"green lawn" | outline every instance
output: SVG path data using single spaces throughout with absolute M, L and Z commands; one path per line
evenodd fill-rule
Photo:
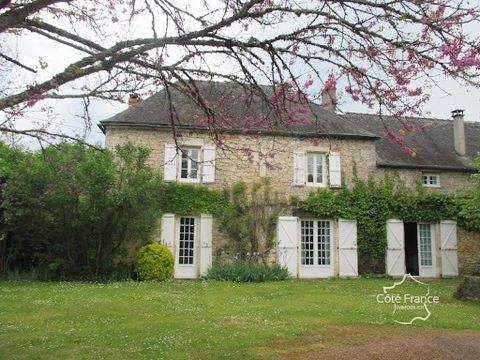
M 44 283 L 17 281 L 13 282 L 0 281 L 0 359 L 46 359 L 53 358 L 76 359 L 163 359 L 177 358 L 224 359 L 267 357 L 275 350 L 275 345 L 287 341 L 300 341 L 314 331 L 341 326 L 374 326 L 382 328 L 382 333 L 406 327 L 392 323 L 392 306 L 377 304 L 376 297 L 384 285 L 391 285 L 393 281 L 386 279 L 333 279 L 318 281 L 291 281 L 257 284 L 241 284 L 220 282 L 178 281 L 167 283 L 152 283 L 130 282 L 101 284 L 79 283 Z M 425 322 L 413 324 L 417 328 L 444 328 L 480 330 L 480 303 L 462 303 L 451 297 L 460 280 L 430 280 L 432 294 L 440 296 L 440 304 L 431 306 L 432 317 Z

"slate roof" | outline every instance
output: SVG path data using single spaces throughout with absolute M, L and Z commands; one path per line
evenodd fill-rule
M 456 154 L 454 145 L 453 120 L 421 118 L 407 118 L 399 120 L 392 117 L 385 117 L 381 118 L 377 115 L 353 113 L 343 115 L 359 127 L 381 136 L 376 142 L 377 165 L 383 167 L 414 168 L 436 170 L 446 170 L 469 171 L 475 170 L 471 161 L 480 153 L 480 122 L 465 122 L 466 152 L 467 157 L 461 157 Z M 420 127 L 426 124 L 431 124 L 431 128 L 406 134 L 406 141 L 408 145 L 416 150 L 416 156 L 413 157 L 400 151 L 399 146 L 384 136 L 385 127 L 398 132 L 402 125 L 401 121 Z
M 244 89 L 237 85 L 225 82 L 209 82 L 197 81 L 196 84 L 202 96 L 211 108 L 216 112 L 233 119 L 238 119 L 238 126 L 229 126 L 223 130 L 233 132 L 241 132 L 243 122 L 247 116 L 254 116 L 258 117 L 266 115 L 272 124 L 275 119 L 260 96 L 255 96 L 247 101 Z M 324 109 L 317 104 L 310 103 L 310 107 L 316 118 L 307 125 L 298 125 L 291 127 L 276 126 L 274 130 L 270 131 L 253 127 L 249 133 L 272 133 L 284 135 L 311 136 L 324 136 L 374 139 L 378 136 L 356 126 L 350 121 L 331 111 Z M 100 122 L 100 129 L 109 125 L 155 127 L 171 127 L 171 110 L 166 90 L 162 90 L 154 95 L 116 115 Z M 202 126 L 200 120 L 207 117 L 200 106 L 188 96 L 175 89 L 171 89 L 170 98 L 179 120 L 174 123 L 180 128 L 207 128 Z M 267 94 L 273 94 L 271 87 L 263 87 L 263 91 Z
M 467 157 L 463 158 L 458 156 L 454 149 L 453 120 L 439 120 L 424 118 L 409 118 L 404 121 L 417 126 L 432 123 L 431 127 L 423 131 L 406 134 L 407 144 L 416 150 L 417 155 L 413 157 L 402 152 L 399 146 L 384 136 L 385 126 L 397 132 L 402 125 L 399 120 L 391 117 L 380 117 L 376 115 L 354 113 L 338 114 L 324 109 L 317 104 L 311 102 L 310 107 L 316 117 L 311 124 L 287 128 L 280 126 L 271 131 L 253 127 L 248 133 L 272 133 L 289 136 L 351 138 L 376 140 L 377 165 L 381 167 L 410 168 L 438 170 L 473 171 L 472 161 L 480 151 L 480 123 L 465 122 Z M 268 120 L 273 122 L 274 118 L 268 114 L 269 110 L 260 96 L 255 96 L 247 101 L 244 89 L 231 83 L 197 81 L 197 86 L 208 106 L 226 116 L 237 120 L 237 125 L 223 129 L 228 132 L 242 132 L 242 124 L 246 116 L 267 116 Z M 162 90 L 156 94 L 108 119 L 101 121 L 99 126 L 103 130 L 110 125 L 114 126 L 171 128 L 171 111 L 166 90 Z M 175 89 L 171 89 L 170 97 L 179 121 L 175 120 L 175 125 L 179 128 L 204 130 L 208 129 L 198 120 L 206 117 L 200 106 L 189 97 Z M 264 93 L 273 94 L 270 87 L 263 87 Z

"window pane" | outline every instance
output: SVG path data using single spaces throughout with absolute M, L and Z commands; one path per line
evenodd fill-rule
M 301 265 L 314 265 L 314 221 L 302 221 L 301 224 Z
M 179 264 L 194 264 L 194 246 L 195 218 L 181 217 L 180 220 L 180 236 L 179 247 L 178 260 Z
M 199 158 L 199 150 L 197 149 L 191 149 L 190 152 L 190 157 L 193 161 L 198 162 Z
M 317 183 L 323 183 L 323 156 L 321 155 L 317 155 L 316 158 L 316 168 L 317 173 L 316 180 Z
M 313 154 L 308 154 L 307 157 L 307 182 L 309 183 L 313 183 L 314 181 L 314 158 Z
M 190 178 L 195 179 L 197 178 L 198 170 L 198 165 L 197 161 L 193 161 L 192 159 L 191 164 L 191 169 Z
M 430 224 L 419 224 L 419 240 L 420 250 L 419 248 L 420 256 L 420 266 L 432 266 L 432 248 L 431 244 L 432 240 L 431 228 Z
M 331 258 L 330 249 L 330 221 L 318 221 L 318 235 L 317 239 L 318 243 L 318 265 L 330 265 L 330 256 Z
M 185 178 L 184 179 L 188 178 L 188 153 L 182 152 L 181 167 L 181 178 Z

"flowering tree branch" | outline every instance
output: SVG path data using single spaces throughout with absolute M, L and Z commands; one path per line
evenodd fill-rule
M 189 96 L 202 108 L 214 135 L 222 114 L 205 101 L 195 85 L 195 80 L 223 80 L 233 81 L 266 101 L 271 113 L 277 114 L 273 123 L 261 124 L 262 119 L 244 120 L 244 124 L 269 127 L 294 125 L 308 117 L 307 113 L 292 115 L 285 102 L 307 103 L 307 93 L 312 101 L 320 97 L 320 91 L 312 92 L 315 87 L 341 87 L 350 99 L 394 116 L 418 115 L 421 104 L 428 100 L 423 83 L 435 83 L 438 75 L 454 78 L 467 86 L 478 86 L 480 77 L 480 38 L 469 30 L 479 26 L 479 7 L 461 0 L 397 1 L 358 0 L 338 1 L 313 1 L 300 4 L 291 0 L 220 0 L 179 5 L 169 0 L 132 0 L 121 3 L 111 0 L 80 1 L 38 0 L 34 1 L 14 1 L 0 10 L 0 31 L 20 37 L 33 32 L 43 39 L 76 50 L 78 59 L 45 80 L 14 88 L 0 99 L 0 107 L 11 124 L 25 111 L 46 99 L 83 98 L 96 98 L 121 101 L 128 92 L 152 93 L 161 89 L 175 89 Z M 387 131 L 387 135 L 401 145 L 405 146 L 403 136 Z M 140 22 L 144 31 L 134 34 Z M 271 90 L 267 91 L 261 84 L 271 84 Z M 414 131 L 406 125 L 404 132 Z

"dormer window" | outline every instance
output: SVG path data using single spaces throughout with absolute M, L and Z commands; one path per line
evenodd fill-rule
M 428 173 L 424 173 L 422 176 L 422 182 L 423 186 L 428 187 L 440 187 L 440 175 L 438 174 Z

